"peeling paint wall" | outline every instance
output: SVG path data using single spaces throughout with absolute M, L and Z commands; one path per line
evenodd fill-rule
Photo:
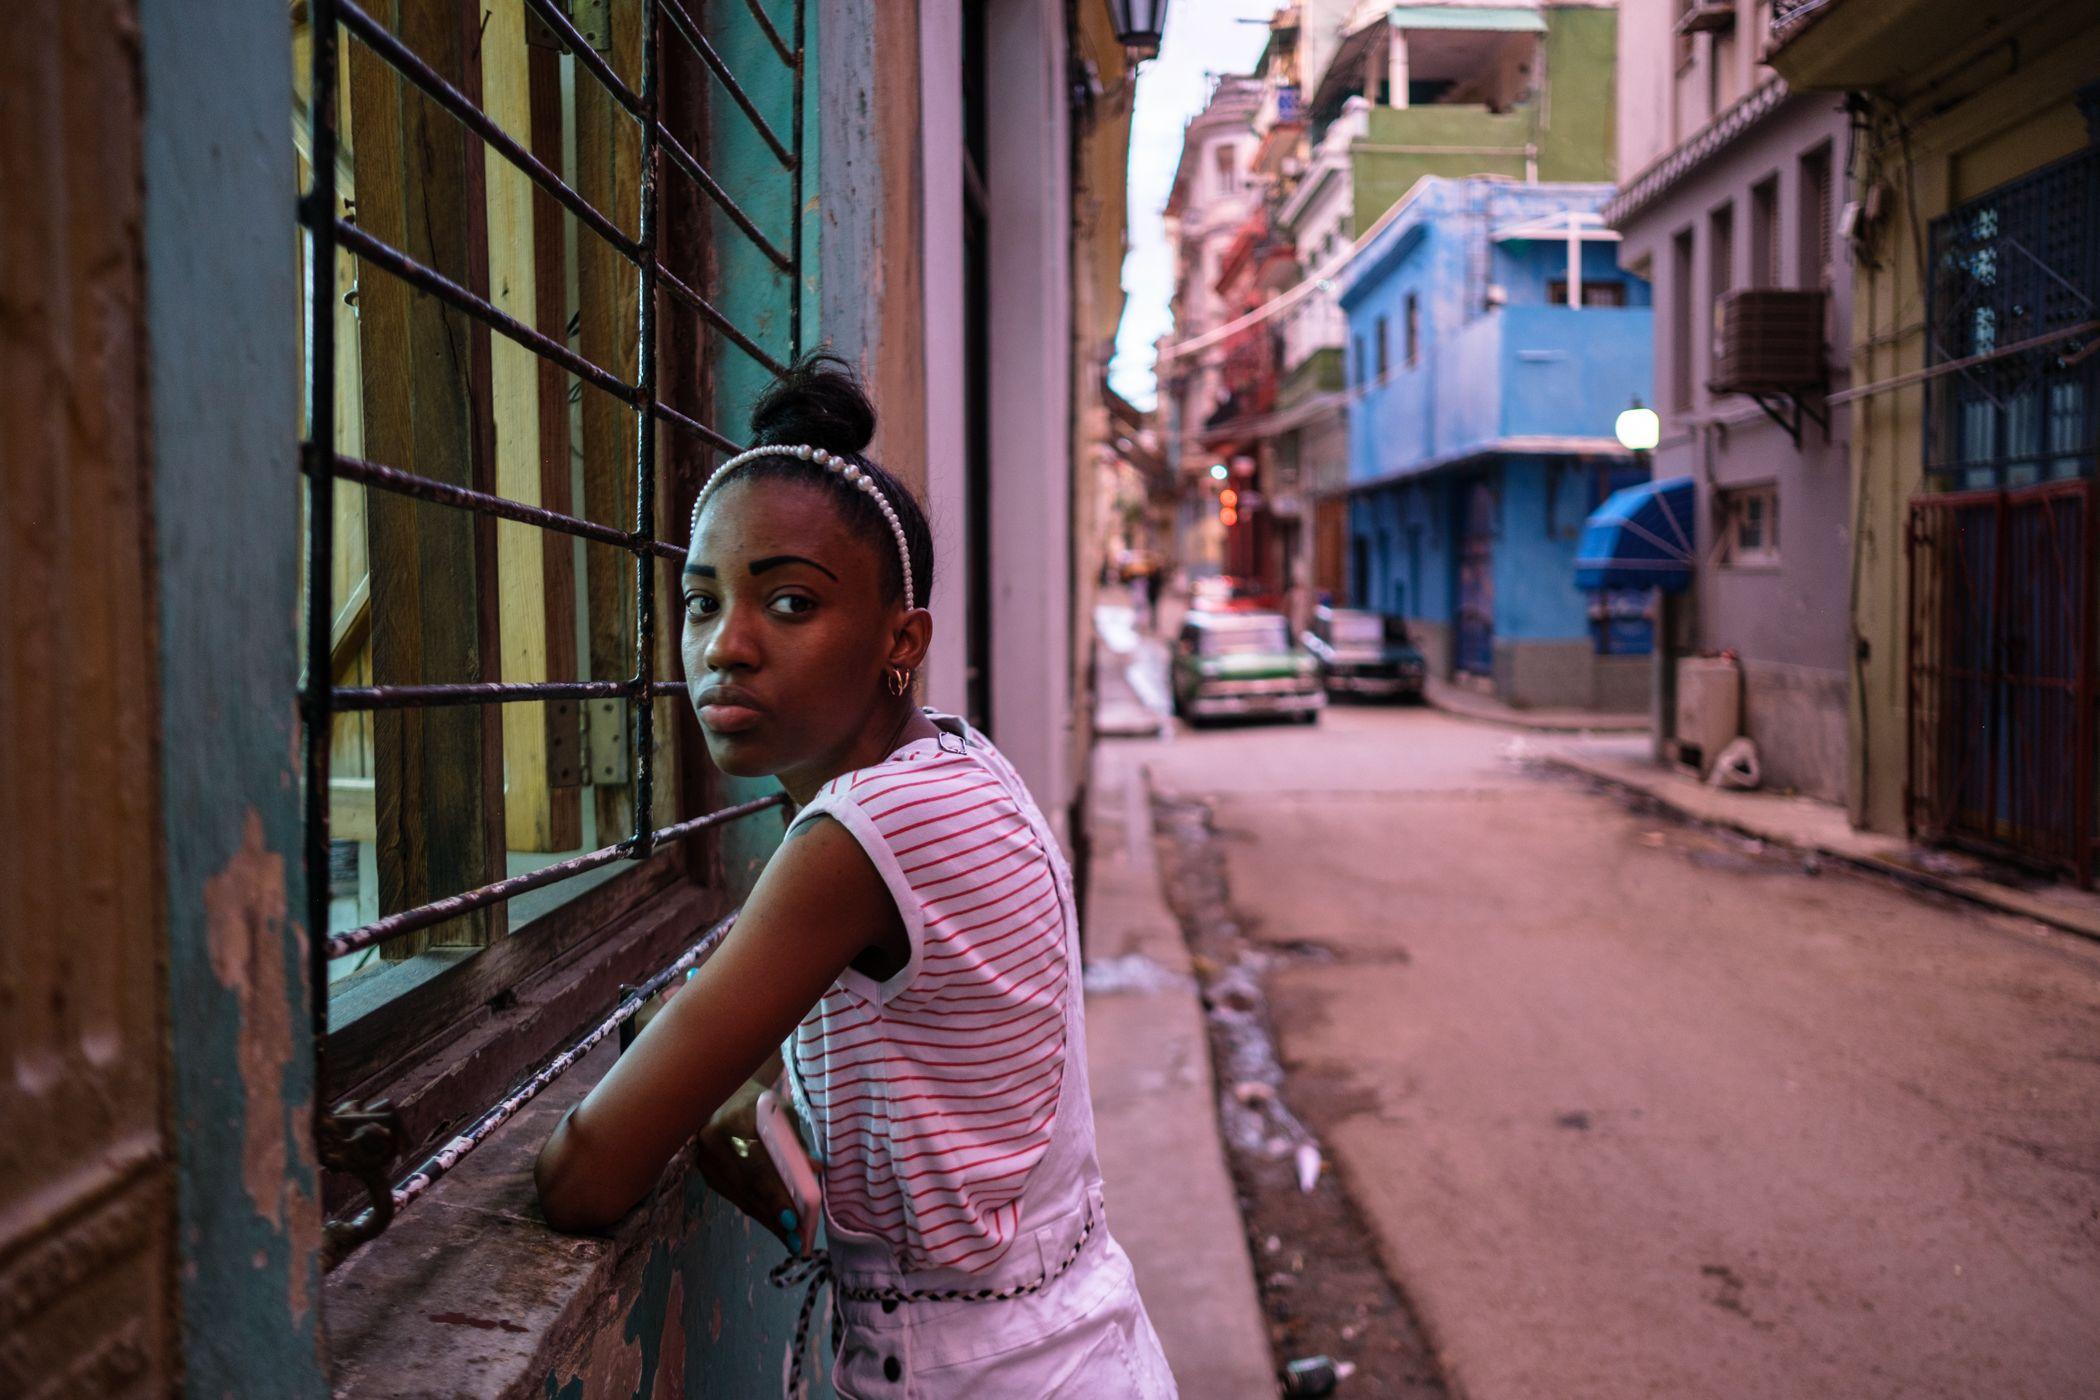
M 144 151 L 146 314 L 157 542 L 163 833 L 182 1350 L 189 1394 L 294 1397 L 325 1392 L 317 1302 L 319 1216 L 310 1124 L 315 1087 L 305 974 L 296 714 L 299 505 L 295 273 L 287 191 L 293 188 L 293 149 L 284 76 L 289 24 L 282 0 L 140 0 Z

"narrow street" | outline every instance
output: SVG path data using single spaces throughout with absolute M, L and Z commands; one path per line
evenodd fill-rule
M 1313 727 L 1253 725 L 1115 740 L 1119 762 L 1148 769 L 1155 802 L 1207 808 L 1209 835 L 1158 829 L 1164 869 L 1178 840 L 1221 844 L 1232 912 L 1253 941 L 1275 951 L 1264 978 L 1290 1108 L 1316 1136 L 1443 1365 L 1452 1393 L 1470 1397 L 2055 1396 L 2089 1394 L 2100 1369 L 2100 946 L 1653 816 L 1528 760 L 1553 741 L 1421 709 L 1334 706 Z

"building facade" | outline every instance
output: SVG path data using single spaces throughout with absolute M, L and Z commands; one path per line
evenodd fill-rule
M 2100 259 L 2100 19 L 2088 5 L 2039 5 L 2011 13 L 1941 0 L 1785 0 L 1773 8 L 1769 60 L 1793 91 L 1848 95 L 1859 116 L 1839 181 L 1841 254 L 1854 262 L 1849 388 L 1853 482 L 1851 801 L 1854 820 L 1870 828 L 1962 844 L 2088 881 L 2095 875 L 2094 516 L 2100 357 L 2094 354 Z
M 1175 259 L 1174 334 L 1160 352 L 1160 410 L 1166 460 L 1180 487 L 1175 532 L 1176 560 L 1194 575 L 1226 569 L 1228 542 L 1217 501 L 1220 482 L 1209 469 L 1225 460 L 1212 449 L 1216 426 L 1240 416 L 1230 403 L 1222 329 L 1232 316 L 1221 283 L 1229 250 L 1258 208 L 1262 197 L 1251 167 L 1256 143 L 1251 122 L 1262 100 L 1261 84 L 1251 76 L 1225 75 L 1216 82 L 1205 108 L 1189 122 L 1165 214 L 1167 234 Z M 1255 468 L 1250 458 L 1239 475 L 1243 485 L 1250 483 Z M 1201 351 L 1184 354 L 1178 347 L 1185 341 L 1198 341 Z
M 538 1142 L 609 1061 L 628 988 L 665 978 L 746 891 L 780 830 L 765 790 L 714 773 L 678 687 L 675 568 L 693 495 L 781 360 L 827 344 L 861 369 L 881 410 L 875 453 L 924 494 L 942 550 L 926 700 L 987 724 L 1058 823 L 1079 792 L 1085 637 L 1075 613 L 1103 342 L 1115 316 L 1129 72 L 1103 6 L 1048 0 L 822 0 L 702 7 L 660 0 L 570 6 L 394 0 L 359 8 L 246 0 L 101 0 L 43 7 L 22 30 L 15 96 L 0 112 L 0 164 L 23 199 L 0 224 L 5 531 L 12 584 L 0 599 L 0 704 L 8 737 L 6 927 L 0 1116 L 19 1149 L 0 1155 L 1 1394 L 313 1396 L 465 1388 L 492 1395 L 763 1394 L 777 1388 L 795 1300 L 761 1284 L 777 1252 L 680 1166 L 622 1228 L 589 1242 L 552 1236 L 535 1216 L 529 1170 Z
M 1350 597 L 1345 316 L 1337 299 L 1338 275 L 1380 219 L 1425 176 L 1497 175 L 1515 181 L 1608 181 L 1612 176 L 1613 52 L 1616 17 L 1610 4 L 1465 3 L 1421 6 L 1303 0 L 1279 7 L 1255 73 L 1220 84 L 1220 101 L 1191 127 L 1185 174 L 1222 119 L 1229 120 L 1233 146 L 1252 145 L 1249 181 L 1261 195 L 1249 216 L 1295 252 L 1295 282 L 1277 287 L 1233 334 L 1242 342 L 1257 323 L 1270 335 L 1276 382 L 1270 410 L 1251 420 L 1240 414 L 1230 452 L 1193 455 L 1185 518 L 1220 545 L 1202 567 L 1222 567 L 1229 530 L 1259 534 L 1239 554 L 1301 619 L 1317 597 Z M 1218 321 L 1184 313 L 1160 355 L 1164 375 L 1182 400 L 1224 358 Z M 1233 509 L 1233 525 L 1221 524 L 1220 502 L 1200 474 L 1222 464 L 1235 497 L 1252 485 L 1253 514 Z M 1182 263 L 1184 281 L 1203 274 L 1193 256 Z
M 1350 598 L 1354 604 L 1405 618 L 1434 675 L 1472 678 L 1514 705 L 1634 710 L 1647 703 L 1648 637 L 1638 618 L 1615 618 L 1573 585 L 1574 546 L 1587 514 L 1612 491 L 1646 474 L 1612 436 L 1611 421 L 1650 381 L 1648 288 L 1620 269 L 1596 214 L 1611 188 L 1426 177 L 1383 221 L 1337 278 L 1349 334 Z
M 1849 462 L 1850 410 L 1825 401 L 1849 382 L 1852 268 L 1836 233 L 1850 124 L 1840 95 L 1796 92 L 1760 62 L 1762 6 L 1746 0 L 1688 10 L 1673 0 L 1625 0 L 1620 9 L 1619 158 L 1623 185 L 1604 216 L 1623 236 L 1620 261 L 1653 287 L 1656 381 L 1650 402 L 1663 420 L 1654 473 L 1696 482 L 1696 564 L 1691 597 L 1663 665 L 1674 665 L 1677 654 L 1733 654 L 1741 671 L 1739 730 L 1757 744 L 1765 786 L 1839 802 L 1846 797 L 1846 716 L 1850 691 L 1852 518 Z M 1723 300 L 1739 289 L 1802 290 L 1819 294 L 1823 351 L 1806 377 L 1822 381 L 1793 398 L 1767 394 L 1763 404 L 1723 383 Z M 1659 743 L 1671 742 L 1675 707 L 1660 717 Z

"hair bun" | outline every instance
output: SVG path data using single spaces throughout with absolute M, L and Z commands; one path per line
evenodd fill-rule
M 876 425 L 875 410 L 849 364 L 837 355 L 815 351 L 795 363 L 759 396 L 750 418 L 753 445 L 805 444 L 835 453 L 858 455 L 870 444 Z

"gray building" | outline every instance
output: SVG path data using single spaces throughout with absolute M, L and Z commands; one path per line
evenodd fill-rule
M 1826 408 L 1823 396 L 1845 383 L 1851 296 L 1849 260 L 1839 254 L 1837 224 L 1849 127 L 1840 96 L 1794 93 L 1757 59 L 1760 7 L 1752 1 L 1701 5 L 1635 0 L 1621 9 L 1619 167 L 1630 174 L 1604 216 L 1622 235 L 1620 261 L 1654 287 L 1655 407 L 1662 418 L 1654 475 L 1695 479 L 1698 499 L 1696 581 L 1668 639 L 1679 697 L 1696 705 L 1718 699 L 1738 711 L 1734 728 L 1757 744 L 1765 786 L 1840 802 L 1846 795 L 1852 536 L 1847 410 Z M 1730 393 L 1723 312 L 1741 289 L 1821 291 L 1823 386 L 1790 393 Z M 1725 669 L 1703 668 L 1709 684 L 1694 687 L 1682 657 L 1735 656 L 1740 680 L 1731 688 Z M 1674 740 L 1680 707 L 1671 706 L 1658 739 Z

